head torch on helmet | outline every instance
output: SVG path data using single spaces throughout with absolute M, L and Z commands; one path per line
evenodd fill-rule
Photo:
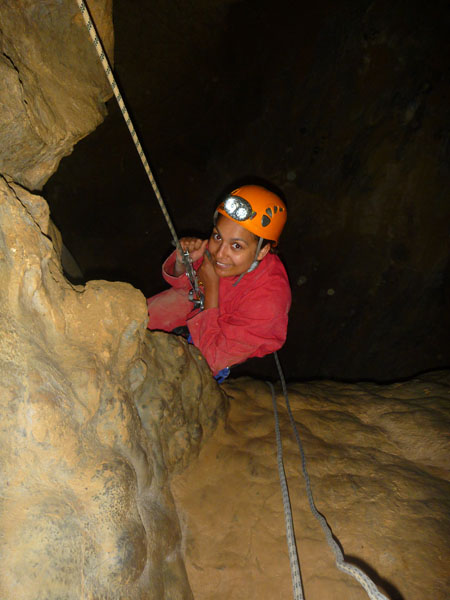
M 237 222 L 243 227 L 257 236 L 266 239 L 273 241 L 276 246 L 287 218 L 286 206 L 279 196 L 261 186 L 255 185 L 245 185 L 235 190 L 229 195 L 225 199 L 219 206 L 216 212 Z
M 248 201 L 243 198 L 238 196 L 231 195 L 227 197 L 223 203 L 223 209 L 225 213 L 233 219 L 237 221 L 244 221 L 252 218 L 257 215 L 253 210 L 251 205 Z

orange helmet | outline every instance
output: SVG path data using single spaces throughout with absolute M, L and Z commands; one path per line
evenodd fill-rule
M 259 237 L 273 241 L 276 246 L 287 219 L 287 215 L 286 206 L 279 196 L 263 187 L 258 185 L 244 185 L 230 193 L 217 209 L 217 213 L 221 214 L 230 219 L 236 222 L 249 231 Z

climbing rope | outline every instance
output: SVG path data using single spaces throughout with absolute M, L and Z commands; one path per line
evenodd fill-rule
M 333 551 L 337 568 L 351 576 L 363 587 L 371 600 L 390 600 L 380 592 L 370 578 L 359 568 L 345 561 L 342 551 L 338 544 L 334 538 L 331 530 L 325 518 L 321 515 L 317 509 L 313 498 L 311 484 L 306 465 L 306 459 L 302 444 L 291 409 L 285 380 L 278 355 L 275 351 L 274 356 L 281 382 L 289 417 L 299 449 L 301 457 L 302 470 L 305 481 L 308 500 L 311 511 L 320 524 L 325 534 L 328 543 Z M 288 540 L 293 537 L 292 516 L 290 509 L 290 504 L 284 502 L 285 494 L 287 497 L 287 492 L 286 481 L 283 468 L 283 477 L 280 476 L 285 512 L 285 521 L 291 525 L 287 527 L 288 547 L 295 546 L 295 542 Z M 281 440 L 274 388 L 270 382 L 267 382 L 271 389 L 274 408 L 276 433 L 278 454 L 282 453 L 281 444 Z M 296 590 L 294 584 L 294 599 L 303 598 L 296 595 Z M 294 573 L 291 559 L 291 570 L 294 583 Z M 286 508 L 290 514 L 286 517 Z M 280 455 L 278 461 L 280 466 Z
M 294 600 L 304 600 L 302 585 L 300 569 L 298 558 L 293 525 L 292 513 L 283 461 L 281 437 L 279 423 L 278 413 L 274 388 L 271 382 L 267 382 L 271 389 L 275 420 L 275 428 L 277 448 L 277 457 L 279 477 L 282 490 L 282 495 L 285 519 L 288 549 L 291 571 L 292 582 L 294 595 Z
M 163 200 L 157 184 L 150 167 L 135 129 L 115 79 L 103 46 L 84 0 L 76 0 L 97 53 L 118 104 L 137 150 L 152 187 L 168 226 L 176 246 L 182 256 L 183 252 L 181 247 L 174 227 Z
M 76 0 L 97 53 L 118 104 L 135 145 L 138 153 L 168 226 L 170 231 L 176 248 L 182 257 L 186 269 L 186 273 L 192 286 L 192 293 L 189 297 L 194 304 L 195 308 L 203 308 L 204 296 L 199 286 L 197 277 L 190 258 L 188 251 L 183 251 L 174 227 L 163 200 L 157 184 L 150 167 L 135 129 L 115 79 L 103 46 L 98 34 L 94 23 L 87 7 L 83 0 Z

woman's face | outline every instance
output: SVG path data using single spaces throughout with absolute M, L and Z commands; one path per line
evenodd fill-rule
M 210 237 L 208 246 L 212 259 L 213 266 L 216 273 L 219 277 L 228 277 L 237 276 L 246 272 L 254 261 L 257 248 L 257 238 L 250 232 L 234 221 L 220 214 L 219 217 Z M 257 260 L 261 260 L 267 253 L 270 247 L 268 243 L 260 252 Z

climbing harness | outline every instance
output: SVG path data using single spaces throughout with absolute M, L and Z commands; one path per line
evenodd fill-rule
M 301 456 L 302 470 L 305 481 L 308 500 L 311 511 L 322 527 L 329 545 L 333 551 L 337 568 L 351 576 L 363 587 L 371 600 L 390 600 L 380 592 L 372 581 L 361 569 L 345 561 L 342 550 L 334 538 L 331 529 L 323 515 L 319 513 L 314 502 L 310 480 L 306 465 L 306 459 L 303 447 L 291 409 L 285 380 L 277 352 L 273 352 L 281 382 L 287 410 Z M 278 466 L 282 491 L 292 578 L 294 593 L 294 600 L 303 600 L 303 593 L 298 559 L 293 528 L 292 514 L 290 504 L 283 464 L 281 438 L 275 393 L 273 385 L 267 382 L 271 389 L 274 411 L 278 461 Z
M 84 20 L 94 46 L 111 87 L 136 148 L 162 212 L 165 218 L 173 239 L 174 245 L 182 258 L 191 287 L 189 298 L 194 304 L 194 308 L 203 308 L 204 300 L 204 296 L 198 284 L 197 276 L 192 264 L 188 251 L 183 251 L 169 214 L 163 200 L 157 184 L 150 167 L 135 129 L 118 87 L 101 41 L 99 37 L 94 23 L 87 7 L 83 0 L 76 0 L 79 8 Z

